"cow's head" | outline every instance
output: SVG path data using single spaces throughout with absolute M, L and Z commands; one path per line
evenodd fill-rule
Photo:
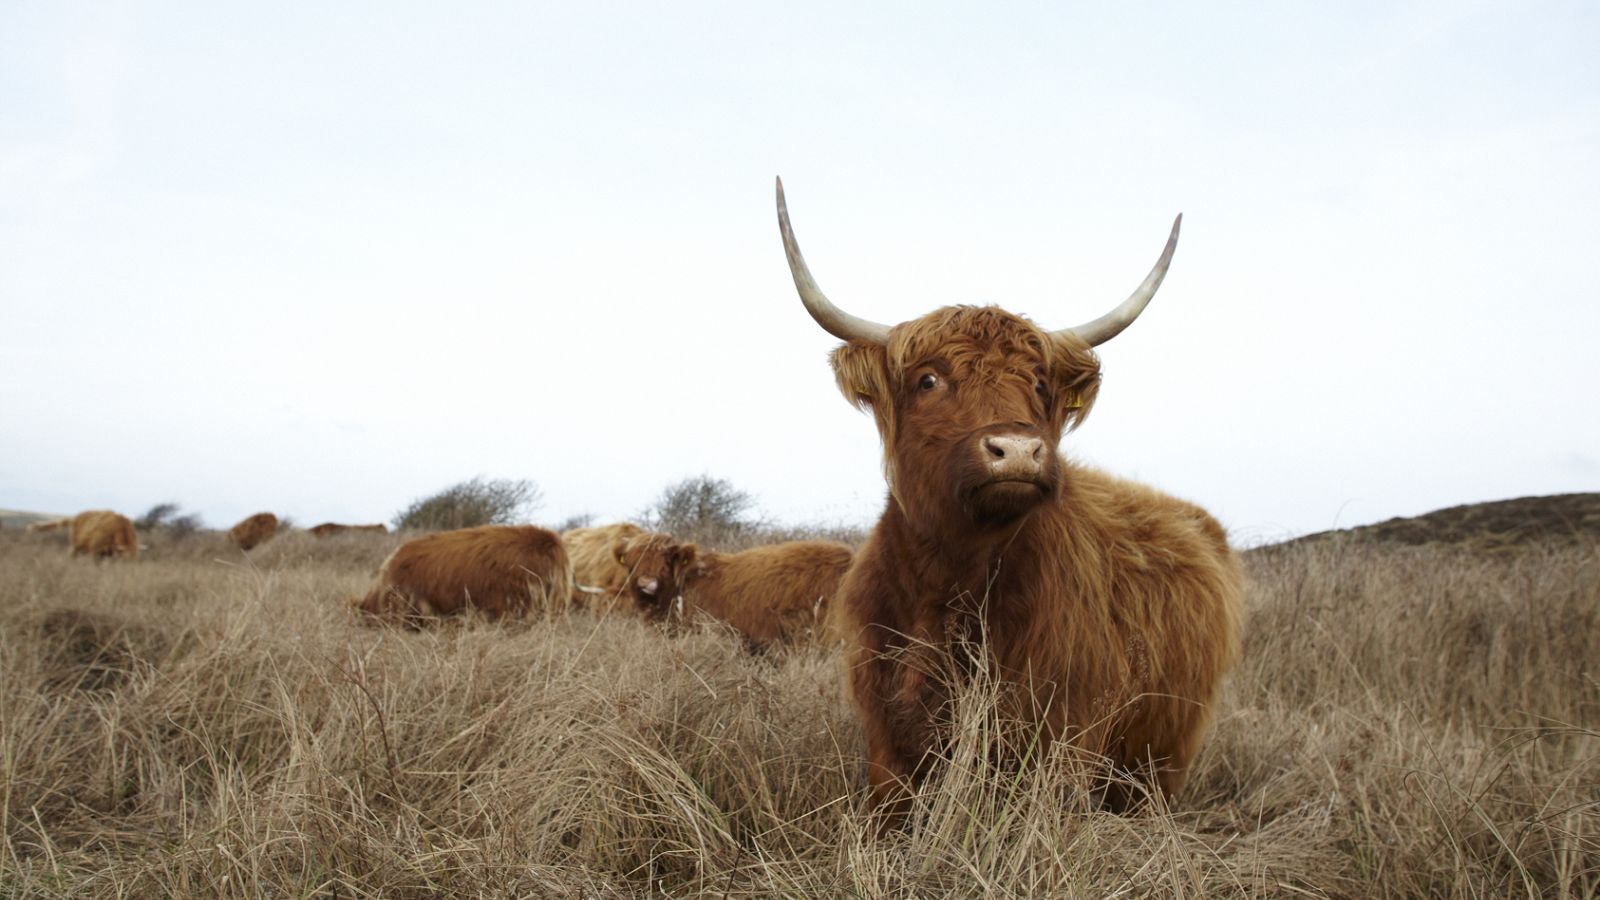
M 697 548 L 693 543 L 678 543 L 670 535 L 659 533 L 643 533 L 616 541 L 612 551 L 618 563 L 629 572 L 628 586 L 639 612 L 654 621 L 660 621 L 681 610 L 681 596 L 686 581 L 698 565 Z
M 108 552 L 113 558 L 126 559 L 137 559 L 141 550 L 148 550 L 148 545 L 140 544 L 131 523 L 118 528 L 112 535 Z
M 1181 216 L 1174 224 L 1163 254 L 1138 290 L 1109 314 L 1074 328 L 1046 332 L 1027 319 L 995 307 L 947 307 L 892 327 L 858 318 L 834 306 L 815 284 L 793 235 L 780 180 L 777 190 L 779 223 L 792 274 L 804 306 L 824 329 L 847 342 L 831 355 L 837 383 L 848 400 L 873 413 L 885 448 L 885 469 L 892 496 L 912 520 L 940 530 L 1001 527 L 1016 522 L 1058 492 L 1060 479 L 1059 441 L 1063 432 L 1083 421 L 1095 399 L 1100 376 L 1099 361 L 1091 348 L 1112 338 L 1136 318 L 1161 284 L 1175 249 Z

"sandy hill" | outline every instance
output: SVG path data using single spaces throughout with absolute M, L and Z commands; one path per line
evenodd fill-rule
M 1339 537 L 1412 545 L 1433 544 L 1465 544 L 1491 549 L 1508 548 L 1534 542 L 1567 542 L 1586 537 L 1600 537 L 1600 493 L 1575 493 L 1512 499 L 1454 506 L 1412 517 L 1401 517 L 1354 528 L 1320 532 L 1294 539 L 1289 544 L 1324 540 Z
M 62 518 L 62 516 L 52 514 L 0 509 L 0 529 L 7 530 L 19 530 L 34 522 L 47 521 Z

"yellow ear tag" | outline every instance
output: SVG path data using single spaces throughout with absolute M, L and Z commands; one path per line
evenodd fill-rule
M 1071 409 L 1079 409 L 1083 407 L 1082 395 L 1076 392 L 1072 392 L 1067 399 L 1066 408 Z

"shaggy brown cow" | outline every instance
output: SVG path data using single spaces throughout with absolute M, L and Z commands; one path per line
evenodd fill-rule
M 72 556 L 89 555 L 99 558 L 107 557 L 137 559 L 139 550 L 136 534 L 132 522 L 126 517 L 108 510 L 93 510 L 80 513 L 70 521 L 69 536 Z
M 733 626 L 757 649 L 775 643 L 791 643 L 814 634 L 838 637 L 831 626 L 832 600 L 854 554 L 843 544 L 821 541 L 799 541 L 770 544 L 735 553 L 701 552 L 693 543 L 679 543 L 666 534 L 650 533 L 633 537 L 624 544 L 619 561 L 631 574 L 630 587 L 637 607 L 647 619 L 660 622 L 692 618 L 698 610 Z
M 309 533 L 318 538 L 323 538 L 340 534 L 356 532 L 387 533 L 387 527 L 382 524 L 358 525 L 349 525 L 327 522 L 308 529 Z
M 1052 332 L 996 307 L 948 307 L 891 327 L 856 318 L 831 304 L 811 277 L 790 228 L 780 181 L 777 196 L 780 228 L 794 280 L 805 307 L 824 329 L 847 342 L 831 355 L 837 384 L 848 400 L 873 414 L 884 445 L 888 505 L 841 587 L 841 610 L 857 636 L 849 649 L 849 679 L 867 739 L 873 804 L 902 812 L 907 788 L 925 776 L 930 752 L 941 745 L 952 690 L 973 665 L 984 666 L 1017 696 L 1008 716 L 1041 726 L 1041 738 L 1064 740 L 1104 758 L 1112 771 L 1171 797 L 1178 792 L 1203 741 L 1223 676 L 1237 659 L 1243 576 L 1221 526 L 1197 506 L 1066 460 L 1057 451 L 1063 431 L 1081 422 L 1095 399 L 1101 367 L 1091 348 L 1115 336 L 1140 313 L 1163 279 L 1178 237 L 1178 222 L 1157 265 L 1137 291 L 1113 312 L 1076 328 Z M 1109 809 L 1124 809 L 1145 793 L 1113 777 L 1098 795 Z M 968 656 L 979 634 L 985 638 L 987 660 Z
M 628 572 L 620 563 L 620 553 L 623 545 L 628 539 L 643 533 L 643 529 L 631 523 L 619 523 L 610 525 L 569 529 L 561 534 L 572 562 L 578 590 L 595 599 L 590 605 L 600 612 L 620 610 L 631 606 L 627 590 Z
M 262 512 L 250 516 L 233 526 L 228 533 L 230 539 L 243 550 L 247 551 L 275 536 L 279 523 L 276 516 L 269 512 Z
M 361 611 L 415 626 L 426 616 L 449 615 L 475 608 L 493 618 L 524 616 L 531 612 L 565 610 L 571 605 L 573 587 L 571 563 L 557 534 L 535 526 L 482 526 L 427 535 L 402 544 L 381 566 L 376 585 L 356 604 Z

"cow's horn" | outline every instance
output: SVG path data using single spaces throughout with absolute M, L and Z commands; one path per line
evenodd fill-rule
M 1116 336 L 1135 320 L 1155 294 L 1166 274 L 1177 244 L 1182 218 L 1180 213 L 1173 224 L 1169 239 L 1160 257 L 1141 285 L 1122 303 L 1110 312 L 1096 319 L 1073 328 L 1063 329 L 1057 334 L 1072 334 L 1092 346 L 1102 344 Z
M 854 340 L 882 344 L 888 343 L 889 326 L 856 317 L 838 308 L 824 294 L 811 276 L 790 226 L 782 183 L 780 177 L 777 181 L 777 208 L 780 228 L 790 269 L 798 292 L 805 307 L 820 326 L 832 335 L 846 341 Z

